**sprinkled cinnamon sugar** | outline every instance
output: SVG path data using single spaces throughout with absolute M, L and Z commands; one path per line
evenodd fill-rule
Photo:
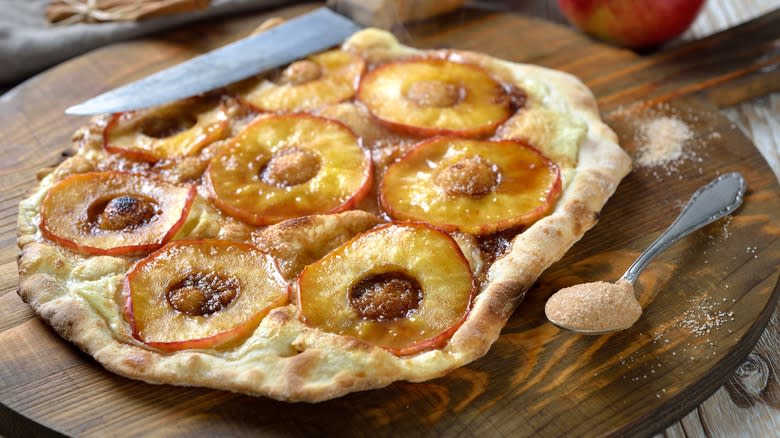
M 719 309 L 720 305 L 716 299 L 706 298 L 694 304 L 696 305 L 683 313 L 682 319 L 679 323 L 680 326 L 686 329 L 693 335 L 699 337 L 710 333 L 710 331 L 719 327 L 728 322 L 735 320 L 734 311 L 724 311 Z
M 636 162 L 639 166 L 646 167 L 660 166 L 686 158 L 686 152 L 685 147 L 687 142 L 692 139 L 693 133 L 685 122 L 678 118 L 665 116 L 649 120 L 641 126 L 641 133 L 642 141 L 639 146 L 638 155 Z
M 558 325 L 577 330 L 590 331 L 608 331 L 625 329 L 633 325 L 641 315 L 642 309 L 635 297 L 632 284 L 624 280 L 614 283 L 600 282 L 586 283 L 562 289 L 552 296 L 546 303 L 545 312 L 549 320 Z

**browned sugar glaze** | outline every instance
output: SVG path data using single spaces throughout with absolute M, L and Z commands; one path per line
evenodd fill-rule
M 402 272 L 389 272 L 380 274 L 368 276 L 359 280 L 350 290 L 350 303 L 356 311 L 363 319 L 379 321 L 400 319 L 407 316 L 418 308 L 423 297 L 423 292 L 418 280 Z
M 173 136 L 191 128 L 197 123 L 197 119 L 192 114 L 186 113 L 179 113 L 181 114 L 166 116 L 168 117 L 151 118 L 145 119 L 140 128 L 140 132 L 147 136 L 159 139 Z
M 286 84 L 297 85 L 302 84 L 316 80 L 322 77 L 322 68 L 316 63 L 309 60 L 301 60 L 292 63 L 286 68 L 282 72 L 279 79 L 281 83 Z
M 89 223 L 98 229 L 103 230 L 116 231 L 136 228 L 149 222 L 152 218 L 158 214 L 158 209 L 154 201 L 138 195 L 121 195 L 107 199 L 98 200 L 89 207 L 88 215 Z
M 479 155 L 464 158 L 442 170 L 436 177 L 436 183 L 449 194 L 456 196 L 467 196 L 476 198 L 481 197 L 491 192 L 498 184 L 500 180 L 500 172 L 497 166 L 493 163 Z
M 451 83 L 435 80 L 421 80 L 411 84 L 406 93 L 405 97 L 410 100 L 423 107 L 451 107 L 461 101 L 467 92 L 465 88 Z
M 261 172 L 261 177 L 265 182 L 278 187 L 289 187 L 304 183 L 314 177 L 321 168 L 321 164 L 319 156 L 310 150 L 295 146 L 284 148 L 275 154 L 269 161 Z
M 240 291 L 240 281 L 236 278 L 227 276 L 214 272 L 192 272 L 170 286 L 165 295 L 170 306 L 177 311 L 194 316 L 203 316 L 215 313 L 225 308 L 236 299 Z

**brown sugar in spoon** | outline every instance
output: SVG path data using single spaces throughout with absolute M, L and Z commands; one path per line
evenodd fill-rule
M 642 309 L 635 296 L 633 286 L 639 275 L 656 256 L 683 237 L 735 211 L 742 203 L 746 187 L 745 181 L 741 174 L 735 172 L 720 176 L 695 192 L 671 226 L 648 247 L 628 269 L 616 283 L 600 282 L 584 283 L 559 290 L 546 303 L 545 312 L 549 321 L 560 328 L 590 335 L 599 335 L 623 330 L 632 326 L 641 317 Z

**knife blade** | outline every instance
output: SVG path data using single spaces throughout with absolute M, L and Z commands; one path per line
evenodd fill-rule
M 192 96 L 221 87 L 336 45 L 361 28 L 358 24 L 326 7 L 322 7 L 281 24 L 259 34 L 245 38 L 162 71 L 97 96 L 67 109 L 64 113 L 72 115 L 85 115 L 121 112 L 145 108 Z

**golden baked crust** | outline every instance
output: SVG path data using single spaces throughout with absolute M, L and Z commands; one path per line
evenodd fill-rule
M 422 52 L 400 45 L 390 34 L 369 28 L 350 37 L 342 49 L 363 56 L 369 64 L 420 55 L 451 59 L 480 65 L 502 82 L 525 91 L 526 104 L 498 128 L 495 137 L 502 139 L 519 138 L 529 141 L 561 167 L 565 188 L 553 211 L 511 239 L 508 249 L 492 263 L 481 256 L 473 235 L 453 235 L 483 284 L 466 319 L 444 347 L 400 357 L 381 348 L 306 326 L 299 320 L 294 302 L 271 311 L 243 344 L 226 351 L 186 350 L 170 353 L 157 352 L 135 339 L 122 315 L 122 281 L 137 257 L 81 256 L 42 238 L 38 228 L 41 201 L 50 187 L 67 175 L 109 168 L 143 172 L 156 167 L 163 177 L 176 182 L 189 180 L 205 167 L 215 145 L 205 148 L 198 156 L 156 164 L 134 163 L 111 155 L 102 149 L 102 131 L 107 119 L 99 117 L 73 137 L 79 152 L 43 178 L 31 196 L 21 203 L 18 223 L 20 296 L 63 337 L 71 341 L 113 372 L 151 383 L 202 386 L 293 401 L 322 401 L 354 391 L 383 387 L 397 380 L 422 381 L 434 378 L 485 355 L 525 293 L 543 271 L 562 256 L 597 220 L 599 211 L 630 168 L 630 160 L 617 143 L 616 135 L 600 120 L 595 100 L 589 90 L 574 76 L 540 67 L 506 62 L 481 54 L 456 51 Z M 201 195 L 197 196 L 186 221 L 173 239 L 215 238 L 253 242 L 279 259 L 285 279 L 293 280 L 301 269 L 342 242 L 380 222 L 376 201 L 370 195 L 357 207 L 362 210 L 293 220 L 259 230 L 221 214 Z M 415 140 L 377 126 L 358 104 L 341 103 L 319 110 L 319 114 L 340 120 L 369 144 L 378 173 L 412 145 Z M 244 123 L 242 109 L 228 105 L 227 112 L 234 119 L 233 132 Z

